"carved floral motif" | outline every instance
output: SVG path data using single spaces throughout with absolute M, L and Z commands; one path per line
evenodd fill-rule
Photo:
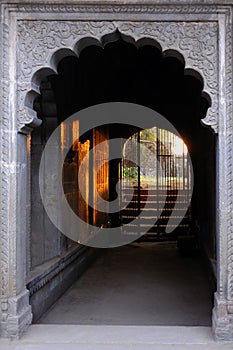
M 21 95 L 18 99 L 19 103 L 19 128 L 31 121 L 25 120 L 26 114 L 24 109 L 25 93 L 25 83 L 29 85 L 33 75 L 37 70 L 50 65 L 50 59 L 55 52 L 63 48 L 69 48 L 73 50 L 80 39 L 93 37 L 100 41 L 104 35 L 112 33 L 118 29 L 122 33 L 132 37 L 135 41 L 148 37 L 154 39 L 161 45 L 163 50 L 173 49 L 179 51 L 184 56 L 187 67 L 195 69 L 203 76 L 205 85 L 204 87 L 206 91 L 210 96 L 212 101 L 212 105 L 204 122 L 217 132 L 217 97 L 218 93 L 217 70 L 217 59 L 218 55 L 217 38 L 218 27 L 217 22 L 139 22 L 105 21 L 98 22 L 74 21 L 19 21 L 18 26 L 18 68 L 17 72 L 19 85 L 18 89 Z
M 13 8 L 20 12 L 48 13 L 72 13 L 97 14 L 107 13 L 111 14 L 116 13 L 149 14 L 204 14 L 210 14 L 225 13 L 227 9 L 216 6 L 205 5 L 207 6 L 192 5 L 189 3 L 188 5 L 182 4 L 181 6 L 177 5 L 162 5 L 161 3 L 157 5 L 147 5 L 135 4 L 131 5 L 129 4 L 123 5 L 113 4 L 109 5 L 106 3 L 104 4 L 68 4 L 58 5 L 44 4 L 39 6 L 35 4 L 19 4 Z
M 134 23 L 119 23 L 119 28 L 120 32 L 131 36 L 136 39 L 140 39 L 144 37 L 149 37 L 156 40 L 161 45 L 163 50 L 171 49 L 176 50 L 181 53 L 185 57 L 186 68 L 188 67 L 198 71 L 204 79 L 204 88 L 211 98 L 212 104 L 207 116 L 203 121 L 203 123 L 212 127 L 215 132 L 217 132 L 218 122 L 217 118 L 218 112 L 218 70 L 217 63 L 218 53 L 217 38 L 218 26 L 216 22 L 198 23 L 175 22 L 161 23 L 140 23 L 142 22 Z
M 83 37 L 95 37 L 99 39 L 105 34 L 113 32 L 116 28 L 113 22 L 63 22 L 53 21 L 55 22 L 37 21 L 20 21 L 18 28 L 18 38 L 19 42 L 18 51 L 18 79 L 24 81 L 30 79 L 35 71 L 35 68 L 42 68 L 49 65 L 49 59 L 52 53 L 63 48 L 72 48 L 79 39 Z

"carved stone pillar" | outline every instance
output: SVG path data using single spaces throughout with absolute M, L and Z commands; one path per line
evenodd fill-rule
M 10 65 L 11 56 L 9 48 L 10 24 L 6 11 L 5 13 L 2 8 L 2 15 L 5 14 L 4 21 L 0 22 L 1 28 L 1 50 L 3 58 L 0 65 L 1 85 L 2 83 L 0 108 L 1 114 L 1 126 L 0 130 L 1 142 L 1 186 L 0 190 L 1 204 L 0 208 L 1 212 L 0 218 L 1 222 L 0 243 L 0 273 L 1 277 L 0 292 L 1 313 L 0 316 L 0 326 L 1 336 L 6 337 L 19 337 L 25 329 L 31 322 L 32 317 L 28 293 L 26 289 L 26 253 L 28 228 L 27 213 L 28 204 L 27 173 L 28 168 L 27 159 L 27 135 L 18 134 L 15 121 L 16 113 L 14 106 L 14 93 L 15 89 L 14 70 L 15 68 Z

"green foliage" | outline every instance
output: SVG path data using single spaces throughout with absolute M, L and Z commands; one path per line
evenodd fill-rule
M 153 141 L 157 140 L 156 139 L 154 131 L 154 128 L 150 129 L 147 129 L 143 130 L 140 132 L 140 136 L 141 140 Z
M 137 167 L 123 167 L 122 169 L 122 173 L 123 177 L 130 180 L 131 179 L 136 179 L 138 175 L 138 172 Z

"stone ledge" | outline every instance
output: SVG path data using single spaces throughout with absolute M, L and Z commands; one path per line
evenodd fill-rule
M 39 319 L 66 290 L 71 286 L 90 264 L 97 254 L 96 249 L 82 246 L 74 247 L 62 256 L 46 263 L 38 267 L 34 270 L 33 275 L 27 285 L 30 293 L 30 303 L 32 307 L 33 317 L 33 322 L 37 322 Z
M 71 263 L 83 254 L 84 254 L 87 248 L 83 246 L 76 246 L 71 248 L 60 256 L 54 258 L 34 268 L 31 272 L 28 282 L 26 286 L 30 293 L 30 296 L 36 292 L 55 277 Z
M 206 344 L 213 345 L 215 341 L 212 334 L 211 327 L 192 327 L 148 326 L 114 326 L 96 325 L 92 326 L 88 325 L 32 325 L 21 340 L 22 344 L 32 343 L 56 344 L 94 344 L 93 349 L 95 349 L 95 344 L 122 344 L 129 346 L 135 344 L 145 344 L 149 345 L 158 344 L 200 344 L 198 345 Z
M 83 5 L 87 4 L 92 5 L 100 4 L 107 5 L 146 5 L 144 6 L 151 5 L 191 5 L 189 6 L 201 5 L 205 6 L 206 5 L 233 5 L 233 0 L 175 0 L 128 0 L 127 2 L 123 0 L 67 0 L 65 5 L 69 5 L 78 4 Z M 33 4 L 35 5 L 46 4 L 50 5 L 53 4 L 57 5 L 60 4 L 64 5 L 64 0 L 38 0 L 34 1 L 30 0 L 26 0 L 22 1 L 18 0 L 1 0 L 1 4 L 21 4 L 19 3 L 28 4 Z

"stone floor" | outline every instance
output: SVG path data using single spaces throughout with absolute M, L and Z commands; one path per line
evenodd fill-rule
M 186 258 L 180 256 L 175 244 L 136 243 L 127 246 L 106 250 L 86 272 L 58 301 L 38 323 L 45 324 L 68 324 L 91 325 L 159 325 L 182 326 L 211 326 L 211 312 L 212 306 L 210 289 L 206 272 L 200 257 Z
M 5 350 L 165 350 L 233 350 L 233 343 L 219 343 L 214 341 L 211 329 L 211 295 L 205 270 L 200 257 L 192 258 L 181 258 L 174 244 L 165 245 L 151 244 L 133 244 L 128 246 L 104 251 L 99 258 L 88 270 L 43 317 L 40 324 L 32 325 L 23 337 L 19 341 L 0 340 L 0 349 Z

